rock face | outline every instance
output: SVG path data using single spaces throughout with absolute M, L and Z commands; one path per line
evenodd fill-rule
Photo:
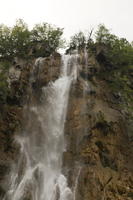
M 64 170 L 68 177 L 70 186 L 72 187 L 76 195 L 75 199 L 78 200 L 105 200 L 103 199 L 112 200 L 129 200 L 133 198 L 133 173 L 132 142 L 128 136 L 128 128 L 125 112 L 122 112 L 123 109 L 119 107 L 106 81 L 98 78 L 97 73 L 101 67 L 94 57 L 91 57 L 87 60 L 86 73 L 84 69 L 86 64 L 81 62 L 82 66 L 76 86 L 72 87 L 69 101 L 69 105 L 65 133 L 66 131 L 67 150 L 64 154 Z
M 131 200 L 133 197 L 133 167 L 132 130 L 131 125 L 132 121 L 127 108 L 123 102 L 121 92 L 113 93 L 109 86 L 109 80 L 99 77 L 100 72 L 104 66 L 98 63 L 97 59 L 92 55 L 86 58 L 82 52 L 78 61 L 79 65 L 78 78 L 76 83 L 71 86 L 67 116 L 65 127 L 66 150 L 63 157 L 63 171 L 68 179 L 69 186 L 71 187 L 75 195 L 75 200 Z M 35 101 L 37 102 L 41 91 L 41 86 L 46 86 L 49 82 L 58 79 L 61 62 L 61 58 L 59 54 L 56 54 L 47 58 L 40 58 L 35 61 L 34 59 L 29 61 L 15 60 L 9 72 L 9 79 L 10 93 L 7 97 L 7 104 L 3 106 L 1 104 L 2 112 L 0 122 L 0 198 L 1 200 L 8 186 L 4 185 L 4 181 L 9 174 L 11 164 L 17 160 L 19 155 L 19 148 L 13 139 L 15 134 L 20 134 L 22 128 L 23 114 L 23 107 L 30 102 Z M 31 100 L 32 88 L 35 92 L 35 94 Z M 121 106 L 124 104 L 124 108 Z

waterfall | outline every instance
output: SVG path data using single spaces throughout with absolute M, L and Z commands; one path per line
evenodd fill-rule
M 59 78 L 55 82 L 51 82 L 48 86 L 42 88 L 42 93 L 40 101 L 40 104 L 32 103 L 27 109 L 26 114 L 26 124 L 23 130 L 22 136 L 15 138 L 21 147 L 20 152 L 21 150 L 20 157 L 18 163 L 14 167 L 11 173 L 11 178 L 9 190 L 3 200 L 73 200 L 73 195 L 71 190 L 67 184 L 67 179 L 62 173 L 62 157 L 65 150 L 64 131 L 64 127 L 66 118 L 67 110 L 67 106 L 69 97 L 69 93 L 72 82 L 75 82 L 77 77 L 77 65 L 76 67 L 77 55 L 64 55 L 62 59 L 61 73 Z M 34 68 L 39 67 L 42 59 L 38 59 Z
M 73 192 L 73 200 L 76 200 L 77 193 L 79 180 L 80 175 L 81 171 L 81 166 L 78 170 L 77 176 L 75 180 L 75 184 Z

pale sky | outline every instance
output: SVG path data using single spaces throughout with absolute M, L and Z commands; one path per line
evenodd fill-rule
M 80 30 L 84 31 L 88 30 L 92 28 L 96 28 L 99 23 L 104 23 L 106 27 L 112 30 L 112 32 L 120 37 L 124 37 L 131 41 L 133 40 L 133 0 L 0 0 L 0 24 L 3 23 L 11 26 L 15 23 L 16 19 L 21 18 L 31 27 L 35 24 L 42 22 L 47 22 L 58 26 L 64 29 L 64 35 L 67 39 L 76 32 Z

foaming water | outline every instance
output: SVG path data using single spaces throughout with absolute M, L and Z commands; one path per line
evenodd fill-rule
M 59 78 L 54 82 L 50 83 L 47 87 L 43 87 L 42 90 L 41 102 L 40 105 L 32 105 L 28 108 L 26 125 L 23 132 L 23 136 L 16 138 L 21 147 L 21 152 L 18 164 L 13 168 L 11 178 L 9 190 L 3 200 L 73 200 L 73 194 L 67 184 L 67 180 L 61 172 L 62 170 L 62 155 L 65 147 L 64 142 L 64 128 L 67 111 L 67 106 L 69 97 L 69 93 L 72 82 L 76 81 L 77 75 L 77 55 L 69 56 L 67 55 L 62 57 L 62 61 L 61 74 Z M 35 67 L 37 66 L 41 69 L 41 58 L 36 61 Z
M 81 171 L 81 166 L 78 170 L 78 172 L 75 182 L 75 184 L 73 192 L 73 200 L 76 200 L 77 193 L 79 180 L 80 175 Z

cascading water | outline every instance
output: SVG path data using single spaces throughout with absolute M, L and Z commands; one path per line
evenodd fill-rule
M 21 152 L 19 161 L 16 168 L 15 166 L 11 176 L 11 182 L 9 190 L 3 200 L 73 200 L 73 195 L 71 190 L 67 185 L 67 180 L 61 172 L 62 170 L 62 155 L 65 148 L 64 139 L 64 126 L 66 117 L 68 100 L 69 96 L 69 92 L 71 84 L 77 77 L 76 62 L 77 58 L 76 55 L 71 56 L 67 55 L 62 57 L 63 62 L 61 70 L 61 76 L 55 82 L 51 83 L 46 87 L 43 87 L 42 90 L 41 101 L 39 105 L 33 104 L 28 108 L 27 120 L 26 127 L 23 132 L 23 136 L 16 138 L 21 147 Z M 41 62 L 41 59 L 37 61 L 37 62 Z

